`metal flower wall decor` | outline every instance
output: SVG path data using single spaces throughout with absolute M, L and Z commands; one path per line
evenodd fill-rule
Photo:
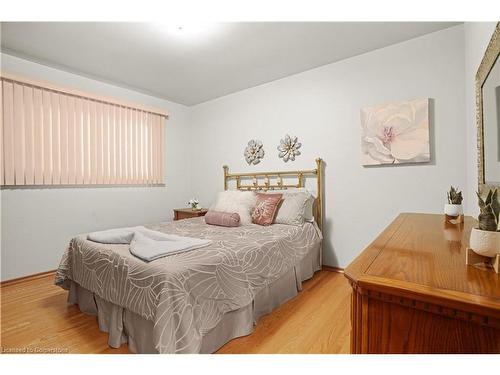
M 262 142 L 259 140 L 254 139 L 249 141 L 246 148 L 245 149 L 244 154 L 246 162 L 250 165 L 255 165 L 259 163 L 263 158 L 265 154 Z
M 296 156 L 298 156 L 302 153 L 298 150 L 301 146 L 301 145 L 296 136 L 291 136 L 287 134 L 284 138 L 280 140 L 280 144 L 277 148 L 279 152 L 278 156 L 283 159 L 284 162 L 288 162 L 289 160 L 294 161 Z

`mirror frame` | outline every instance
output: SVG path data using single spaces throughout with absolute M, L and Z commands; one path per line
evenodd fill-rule
M 480 193 L 483 193 L 485 189 L 498 188 L 498 186 L 488 185 L 485 182 L 484 153 L 484 133 L 483 110 L 483 97 L 482 88 L 496 61 L 497 61 L 500 51 L 500 22 L 498 22 L 489 43 L 477 72 L 476 77 L 476 112 L 477 134 L 477 155 L 478 177 L 478 189 Z

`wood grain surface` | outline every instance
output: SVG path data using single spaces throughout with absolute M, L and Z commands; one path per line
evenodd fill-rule
M 471 229 L 476 223 L 474 219 L 466 217 L 464 223 L 457 225 L 446 223 L 443 215 L 405 213 L 400 215 L 345 270 L 345 275 L 350 281 L 353 291 L 351 303 L 351 320 L 352 324 L 351 349 L 352 353 L 500 353 L 500 280 L 498 274 L 481 266 L 469 266 L 464 263 Z
M 255 332 L 248 336 L 232 340 L 220 349 L 220 353 L 349 353 L 349 306 L 350 290 L 348 282 L 340 272 L 320 271 L 310 280 L 305 282 L 303 291 L 296 297 L 269 314 L 259 319 Z M 67 292 L 53 284 L 54 274 L 1 286 L 1 333 L 0 342 L 3 352 L 18 351 L 76 353 L 128 353 L 127 344 L 115 350 L 107 346 L 107 334 L 99 331 L 96 317 L 81 313 L 77 306 L 66 304 Z

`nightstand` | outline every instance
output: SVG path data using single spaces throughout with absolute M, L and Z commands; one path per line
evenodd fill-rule
M 174 220 L 178 220 L 191 218 L 204 216 L 208 211 L 207 209 L 196 210 L 196 211 L 189 208 L 184 208 L 182 209 L 174 209 Z

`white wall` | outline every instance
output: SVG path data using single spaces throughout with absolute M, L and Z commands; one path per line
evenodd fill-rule
M 466 178 L 464 86 L 464 29 L 462 25 L 412 40 L 236 93 L 192 107 L 191 118 L 194 138 L 199 147 L 193 147 L 193 192 L 207 205 L 222 188 L 222 164 L 228 164 L 231 170 L 240 172 L 247 171 L 313 168 L 316 156 L 322 157 L 326 163 L 326 184 L 325 264 L 344 267 L 400 212 L 409 211 L 442 213 L 446 192 L 451 183 L 466 190 Z M 363 168 L 360 164 L 360 109 L 364 106 L 424 97 L 432 98 L 432 163 L 420 165 Z M 295 162 L 284 164 L 277 156 L 276 146 L 286 133 L 297 135 L 303 144 L 301 156 Z M 267 154 L 259 166 L 247 166 L 242 155 L 245 144 L 251 138 L 262 139 Z
M 65 188 L 27 189 L 3 189 L 1 196 L 1 279 L 4 280 L 57 268 L 61 256 L 68 242 L 75 234 L 99 229 L 171 220 L 173 207 L 183 207 L 190 195 L 190 185 L 188 147 L 190 140 L 189 117 L 189 108 L 184 106 L 44 66 L 8 55 L 1 54 L 1 69 L 8 72 L 21 74 L 28 77 L 36 78 L 87 91 L 166 109 L 170 112 L 170 117 L 166 124 L 166 187 Z
M 470 215 L 477 216 L 479 212 L 475 192 L 478 188 L 477 157 L 477 150 L 476 146 L 477 142 L 476 109 L 475 94 L 475 76 L 476 74 L 496 25 L 496 22 L 472 22 L 464 24 L 465 46 L 465 78 L 466 138 L 467 142 L 466 146 L 467 156 L 467 195 L 464 197 L 466 213 Z
M 2 190 L 1 195 L 1 273 L 2 280 L 56 268 L 67 241 L 77 233 L 117 226 L 131 225 L 170 219 L 172 207 L 185 205 L 186 199 L 196 194 L 205 206 L 211 203 L 217 191 L 222 190 L 222 165 L 227 163 L 232 171 L 243 171 L 312 168 L 316 157 L 321 156 L 326 162 L 326 184 L 325 264 L 345 266 L 401 211 L 441 212 L 449 184 L 459 185 L 464 190 L 466 207 L 469 212 L 476 184 L 474 76 L 494 27 L 493 24 L 469 24 L 452 28 L 243 91 L 191 108 L 2 54 L 2 70 L 47 80 L 85 90 L 167 109 L 171 115 L 167 123 L 166 188 L 62 188 Z M 432 98 L 432 163 L 425 165 L 363 168 L 360 164 L 360 107 L 422 97 Z M 277 158 L 276 145 L 286 133 L 297 135 L 303 143 L 302 154 L 295 162 L 286 164 Z M 245 143 L 252 138 L 260 138 L 264 143 L 267 155 L 259 166 L 247 167 L 242 154 Z

